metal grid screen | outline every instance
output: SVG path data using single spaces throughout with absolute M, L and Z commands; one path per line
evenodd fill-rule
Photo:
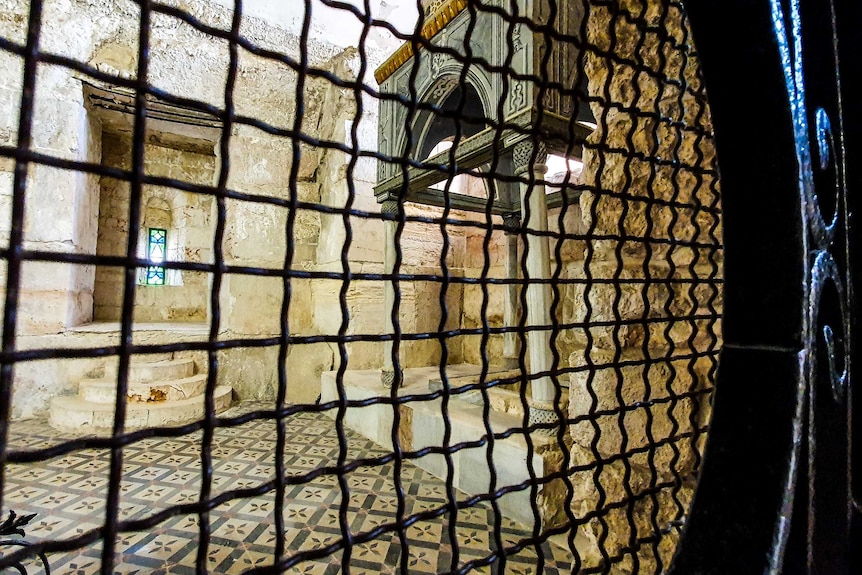
M 697 479 L 720 346 L 721 232 L 719 190 L 707 100 L 683 6 L 670 0 L 403 3 L 420 15 L 411 32 L 389 23 L 381 4 L 306 0 L 286 8 L 296 12 L 295 35 L 241 2 L 4 1 L 0 12 L 0 192 L 2 192 L 3 335 L 0 373 L 0 476 L 3 513 L 16 512 L 2 528 L 7 537 L 0 566 L 57 572 L 661 572 L 667 570 Z M 155 419 L 171 392 L 143 373 L 152 364 L 189 363 L 199 379 L 194 409 Z M 357 39 L 353 49 L 331 51 L 315 35 L 353 29 Z M 147 254 L 149 230 L 166 230 L 165 257 L 154 266 Z M 57 398 L 101 402 L 99 408 L 64 408 Z M 159 269 L 161 286 L 146 285 L 140 270 Z M 121 187 L 127 195 L 117 208 L 105 198 Z M 144 497 L 136 489 L 168 489 L 167 495 Z M 65 413 L 88 413 L 76 430 Z M 368 39 L 391 38 L 385 51 Z

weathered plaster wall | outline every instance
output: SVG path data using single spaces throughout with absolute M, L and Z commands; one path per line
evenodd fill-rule
M 29 171 L 28 206 L 40 205 L 39 209 L 28 209 L 25 214 L 24 248 L 80 253 L 95 249 L 97 203 L 98 177 L 42 166 L 32 166 Z M 93 267 L 89 266 L 64 266 L 30 262 L 23 266 L 21 287 L 25 295 L 20 302 L 19 325 L 23 333 L 52 333 L 67 325 L 88 321 L 92 314 Z M 36 88 L 41 94 L 35 104 L 35 115 L 43 120 L 44 125 L 33 131 L 31 148 L 35 151 L 77 161 L 94 161 L 100 156 L 97 127 L 83 111 L 81 93 L 54 92 L 53 83 L 61 74 L 55 68 L 44 66 Z M 0 51 L 0 143 L 13 146 L 17 144 L 18 120 L 22 80 L 22 66 L 19 57 Z M 0 2 L 0 33 L 11 40 L 22 43 L 25 39 L 27 20 L 20 2 Z M 8 242 L 14 162 L 4 157 L 0 162 L 0 241 Z
M 697 463 L 704 439 L 702 432 L 687 438 L 708 420 L 708 396 L 671 397 L 708 388 L 712 384 L 720 339 L 720 320 L 695 318 L 721 312 L 721 260 L 718 180 L 698 168 L 715 168 L 715 153 L 709 113 L 688 26 L 679 6 L 660 0 L 620 0 L 612 6 L 594 5 L 589 14 L 588 37 L 598 48 L 668 77 L 666 82 L 635 69 L 632 65 L 593 53 L 587 54 L 586 67 L 591 95 L 610 98 L 617 107 L 592 105 L 600 126 L 590 138 L 584 157 L 584 183 L 592 188 L 579 201 L 583 228 L 602 236 L 627 236 L 631 241 L 604 239 L 587 246 L 581 272 L 606 282 L 570 286 L 572 308 L 565 311 L 576 321 L 592 324 L 587 330 L 572 330 L 570 364 L 592 368 L 572 374 L 569 414 L 574 417 L 608 409 L 610 414 L 571 427 L 573 465 L 588 465 L 588 470 L 575 475 L 574 511 L 579 518 L 594 512 L 602 514 L 583 527 L 599 561 L 601 548 L 625 571 L 667 566 L 678 536 L 677 529 L 651 543 L 639 544 L 639 538 L 653 536 L 686 510 L 692 497 Z M 656 205 L 652 199 L 679 202 L 681 206 Z M 642 17 L 650 31 L 635 23 Z M 666 164 L 640 158 L 662 158 Z M 654 485 L 668 486 L 650 494 Z M 684 245 L 680 242 L 699 242 L 701 246 Z M 621 191 L 633 199 L 619 198 Z

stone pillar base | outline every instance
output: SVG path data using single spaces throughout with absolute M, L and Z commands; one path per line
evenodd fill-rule
M 389 389 L 393 387 L 395 380 L 395 371 L 391 370 L 383 369 L 381 372 L 381 383 L 384 388 Z M 401 373 L 403 382 L 403 370 Z
M 552 436 L 557 435 L 560 425 L 559 417 L 553 406 L 544 402 L 535 402 L 529 401 L 528 426 L 532 426 L 538 424 L 554 424 L 553 428 L 545 428 L 535 429 L 533 433 Z

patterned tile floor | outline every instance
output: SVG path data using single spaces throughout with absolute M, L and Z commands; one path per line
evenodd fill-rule
M 99 527 L 104 522 L 109 460 L 106 452 L 86 449 L 40 463 L 7 465 L 4 509 L 38 514 L 26 531 L 29 540 L 65 540 Z M 179 439 L 147 439 L 125 448 L 119 517 L 124 520 L 146 518 L 178 504 L 196 502 L 201 485 L 199 432 Z M 207 554 L 209 572 L 221 574 L 243 573 L 272 563 L 276 533 L 273 519 L 274 493 L 257 497 L 232 499 L 210 512 L 211 538 Z M 168 519 L 149 531 L 121 533 L 116 541 L 116 574 L 193 574 L 199 543 L 198 515 L 179 515 Z M 213 496 L 237 489 L 253 488 L 274 479 L 275 427 L 273 421 L 255 421 L 237 427 L 216 429 L 213 445 Z M 336 476 L 325 474 L 311 481 L 287 487 L 284 509 L 287 555 L 324 548 L 342 539 L 338 514 L 342 496 Z M 359 468 L 346 475 L 350 498 L 347 518 L 352 534 L 366 533 L 395 520 L 397 509 L 392 464 Z M 303 413 L 286 420 L 285 468 L 291 478 L 337 462 L 339 451 L 334 422 L 324 415 Z M 407 530 L 407 564 L 409 573 L 451 573 L 453 548 L 448 531 L 448 516 L 414 523 Z M 483 504 L 458 512 L 456 527 L 460 568 L 466 562 L 489 556 L 493 538 L 494 515 L 489 505 Z M 396 532 L 386 532 L 363 544 L 355 545 L 348 560 L 352 574 L 399 573 L 403 547 Z M 446 505 L 446 483 L 407 463 L 402 472 L 407 516 Z M 535 545 L 507 557 L 506 574 L 571 573 L 570 552 L 563 547 L 546 542 L 541 549 L 546 561 L 539 569 Z M 70 437 L 50 429 L 43 420 L 12 423 L 8 448 L 22 450 L 57 444 Z M 100 571 L 100 542 L 76 551 L 49 555 L 53 574 L 89 575 Z M 332 554 L 293 566 L 287 573 L 330 574 L 343 572 L 341 549 Z M 384 449 L 348 430 L 348 461 L 385 455 Z M 506 547 L 529 536 L 527 529 L 504 519 L 502 533 Z M 225 414 L 234 415 L 263 407 L 247 403 Z M 498 572 L 494 565 L 472 570 L 477 573 Z

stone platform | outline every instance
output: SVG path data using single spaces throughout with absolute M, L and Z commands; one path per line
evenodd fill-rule
M 431 400 L 413 401 L 400 405 L 401 418 L 398 435 L 402 451 L 415 451 L 443 445 L 444 427 L 442 397 Z M 451 429 L 450 445 L 480 441 L 486 436 L 481 391 L 469 391 L 449 398 L 448 412 Z M 509 437 L 494 441 L 492 457 L 497 478 L 495 491 L 529 482 L 527 441 L 523 433 L 515 433 Z M 490 493 L 490 476 L 488 462 L 488 444 L 460 449 L 452 454 L 455 488 L 469 495 Z M 386 404 L 376 404 L 363 407 L 350 407 L 346 410 L 345 425 L 387 449 L 392 449 L 393 406 Z M 346 372 L 344 379 L 345 392 L 348 400 L 365 400 L 377 397 L 389 398 L 391 391 L 382 387 L 380 370 L 355 370 Z M 565 523 L 563 508 L 565 489 L 562 481 L 556 480 L 540 486 L 537 498 L 541 525 L 547 529 Z M 534 450 L 530 464 L 536 476 L 540 478 L 561 469 L 562 451 L 556 438 L 534 433 L 530 439 Z M 530 500 L 530 489 L 517 489 L 497 499 L 504 517 L 528 525 L 535 524 L 535 519 Z M 406 369 L 399 396 L 426 395 L 439 386 L 440 375 L 438 367 Z M 489 422 L 494 434 L 523 427 L 523 410 L 508 413 L 498 408 L 513 405 L 512 401 L 497 401 L 506 394 L 518 396 L 511 391 L 492 395 Z M 447 464 L 443 454 L 429 454 L 411 461 L 421 468 L 442 479 L 447 478 Z M 479 366 L 462 364 L 447 366 L 447 376 L 461 386 L 478 380 Z M 336 371 L 322 373 L 322 403 L 337 401 Z M 507 377 L 511 372 L 500 372 L 496 377 Z M 326 412 L 333 418 L 337 414 L 335 409 Z

